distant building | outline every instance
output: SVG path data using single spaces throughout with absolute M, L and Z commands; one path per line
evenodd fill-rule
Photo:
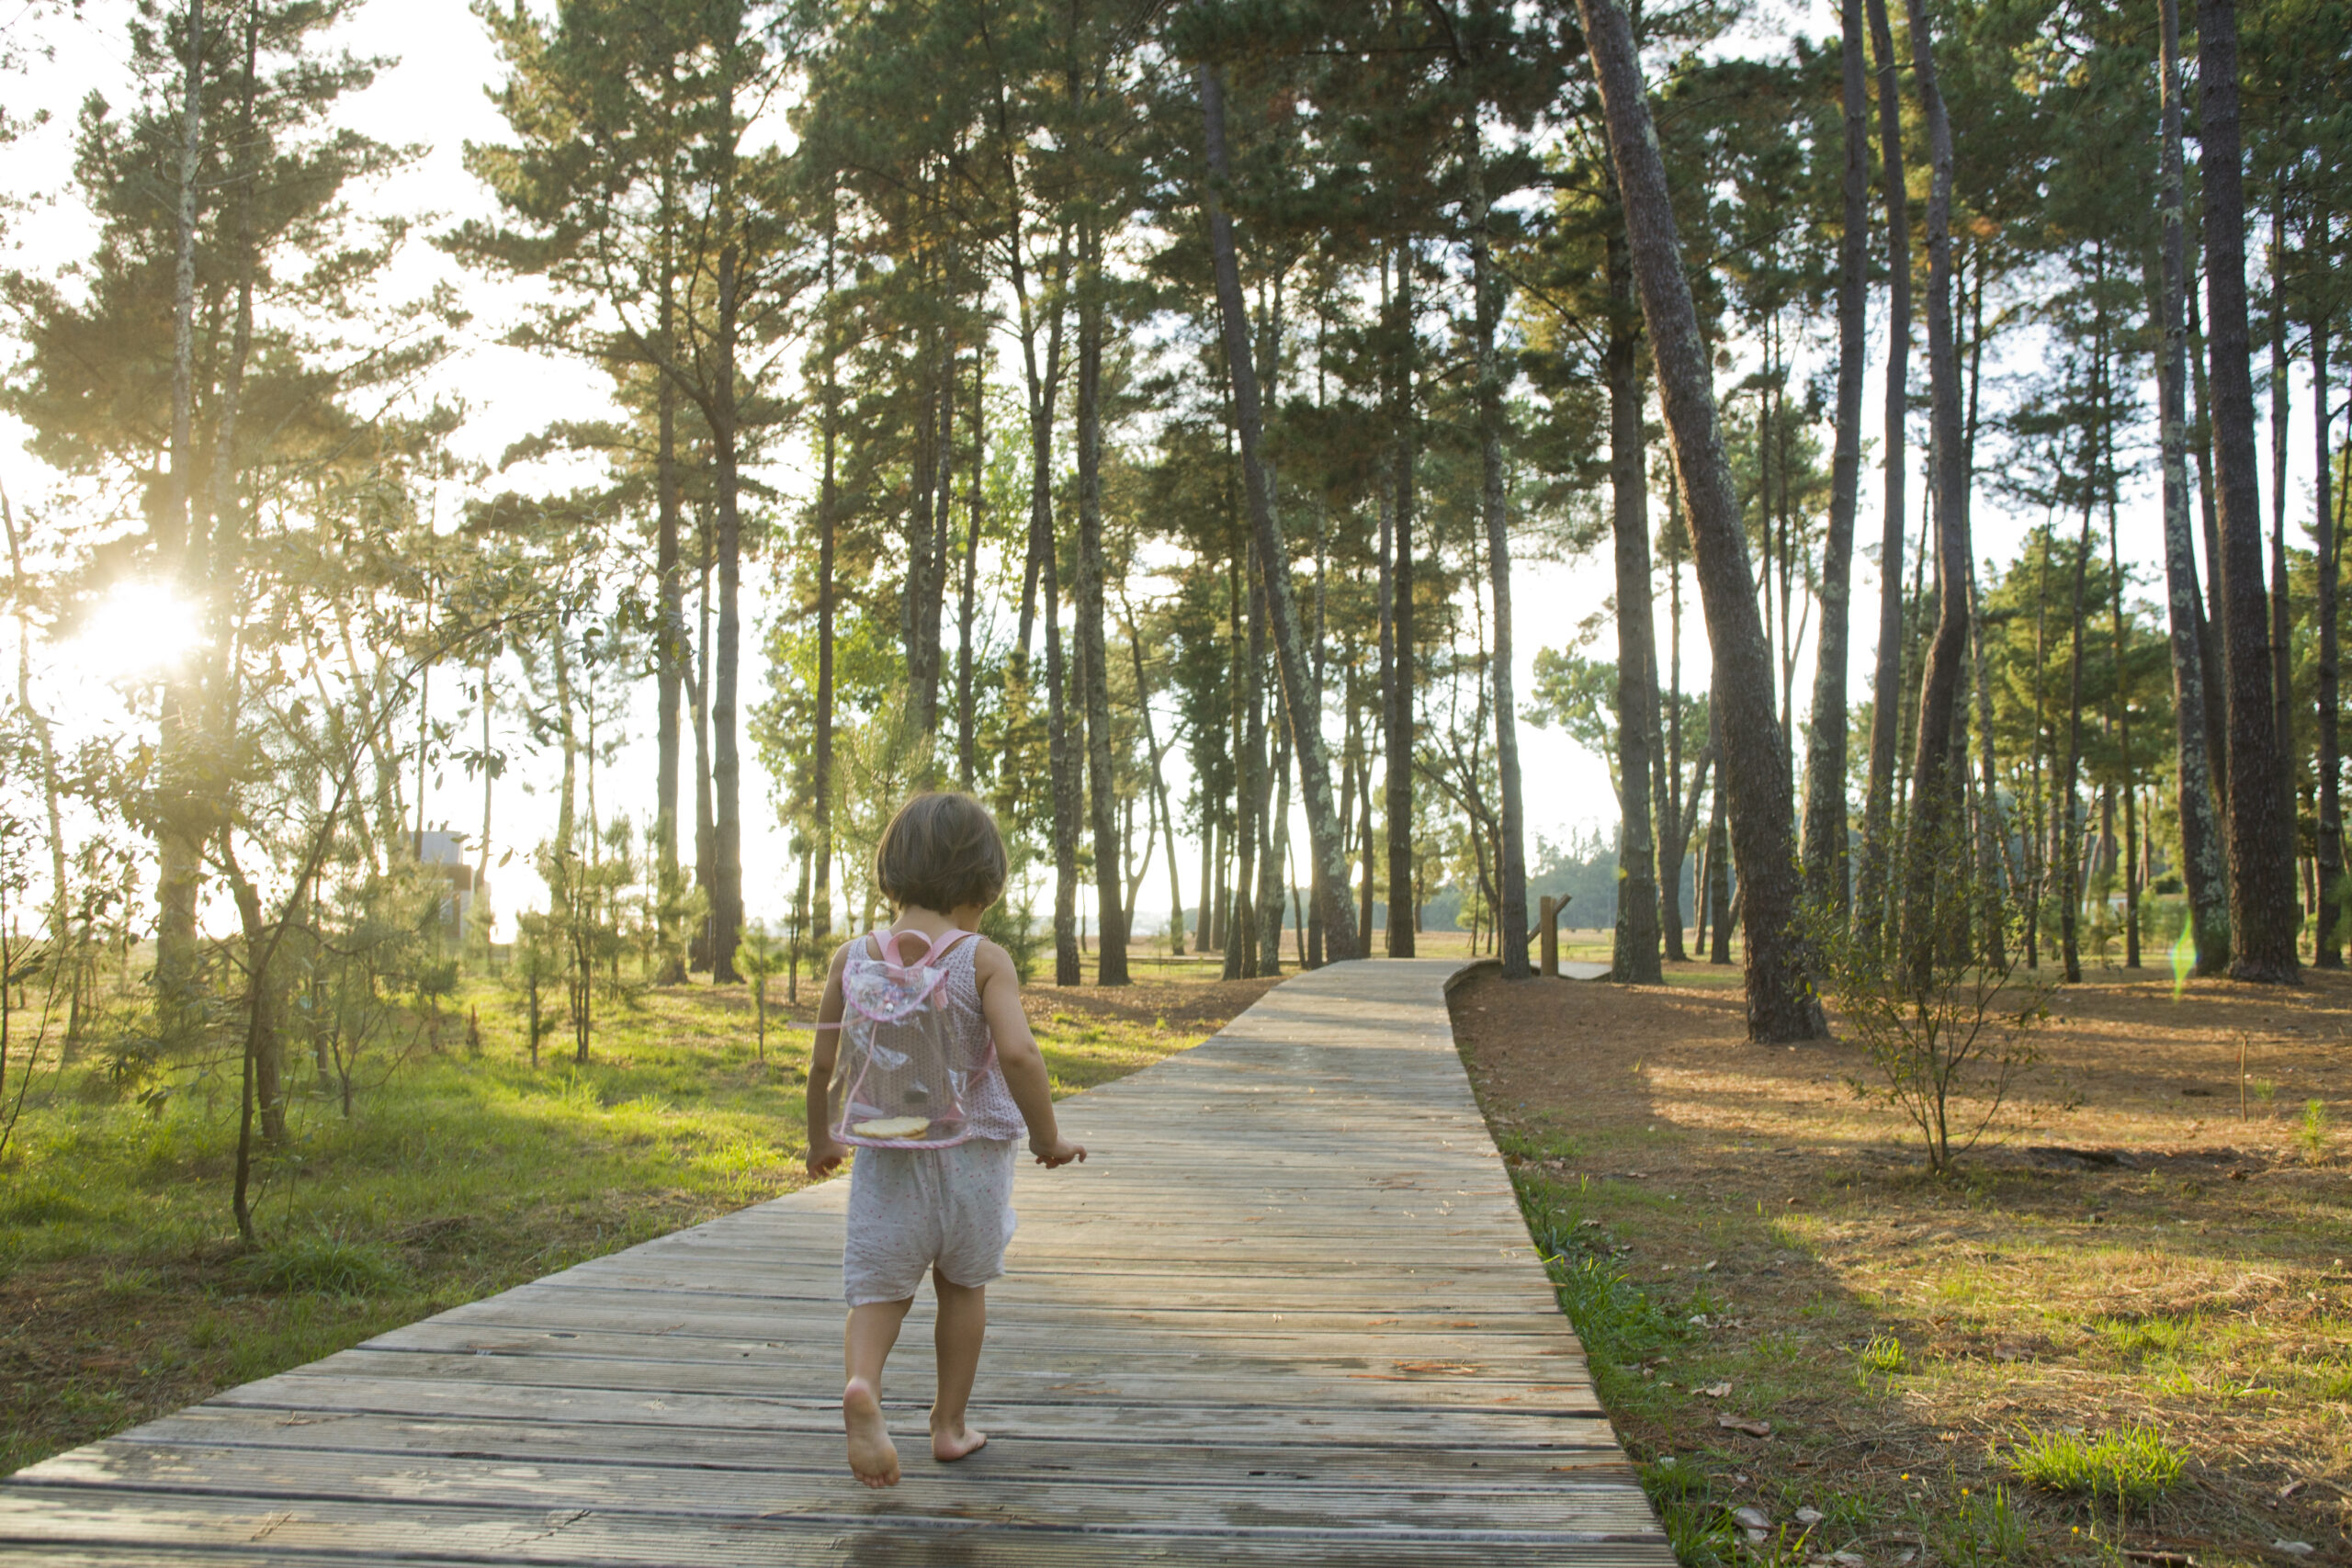
M 417 857 L 420 865 L 448 882 L 450 890 L 441 902 L 441 925 L 461 943 L 467 937 L 470 915 L 478 894 L 487 894 L 487 879 L 477 885 L 474 867 L 468 857 L 465 835 L 445 829 L 425 831 L 418 836 Z

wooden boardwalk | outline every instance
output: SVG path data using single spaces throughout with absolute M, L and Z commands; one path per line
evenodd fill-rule
M 1598 1404 L 1455 1055 L 1441 989 L 1453 963 L 1381 961 L 1334 966 L 1282 985 L 1208 1043 L 1065 1105 L 1064 1125 L 1094 1156 L 1061 1173 L 1023 1166 L 1012 1273 L 989 1290 L 992 1324 L 973 1411 L 992 1446 L 954 1467 L 931 1462 L 922 1434 L 932 1376 L 926 1296 L 892 1358 L 884 1400 L 905 1461 L 905 1483 L 876 1494 L 849 1479 L 839 1429 L 842 1181 L 826 1183 L 462 1307 L 21 1472 L 0 1485 L 0 1561 L 27 1564 L 326 1562 L 960 1565 L 1200 1564 L 1670 1564 L 1674 1559 Z

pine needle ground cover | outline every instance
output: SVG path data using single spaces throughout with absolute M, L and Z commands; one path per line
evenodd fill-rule
M 487 980 L 469 980 L 441 1008 L 438 1032 L 417 1012 L 413 1035 L 360 1061 L 351 1119 L 306 1060 L 295 1060 L 289 1142 L 258 1167 L 258 1251 L 241 1251 L 228 1205 L 237 1123 L 236 1058 L 185 1065 L 148 1083 L 177 1086 L 158 1108 L 115 1083 L 99 1042 L 41 1069 L 0 1176 L 0 1472 L 341 1348 L 394 1326 L 801 1186 L 805 1077 L 814 992 L 786 1010 L 782 977 L 773 979 L 765 1060 L 759 1060 L 752 1000 L 744 987 L 651 987 L 604 1006 L 588 1063 L 573 1062 L 568 1032 L 548 1034 L 532 1069 L 514 994 Z M 1104 1083 L 1202 1041 L 1272 982 L 1219 982 L 1202 965 L 1107 993 L 1033 986 L 1023 993 L 1058 1095 Z M 480 1055 L 468 1046 L 469 1017 L 478 1017 Z
M 1849 1086 L 1866 1067 L 1852 1044 L 1758 1048 L 1743 1042 L 1740 992 L 1711 982 L 1732 971 L 1670 965 L 1666 987 L 1472 978 L 1453 994 L 1456 1038 L 1609 1410 L 1688 1564 L 2051 1564 L 2352 1562 L 2352 1143 L 2339 1133 L 2352 1099 L 2352 978 L 2312 972 L 2295 992 L 2101 973 L 2057 996 L 2023 1100 L 1947 1179 L 1928 1173 L 1915 1128 Z M 2241 1117 L 2238 1052 L 2248 1058 Z

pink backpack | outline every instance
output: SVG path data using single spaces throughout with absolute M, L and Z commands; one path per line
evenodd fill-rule
M 924 941 L 920 931 L 903 931 L 870 937 L 881 956 L 869 956 L 869 938 L 857 941 L 845 962 L 842 980 L 842 1002 L 832 1137 L 844 1144 L 870 1147 L 943 1148 L 973 1137 L 964 1106 L 972 1074 L 985 1066 L 988 1057 L 965 1062 L 940 996 L 950 976 L 944 959 L 969 932 L 959 931 L 908 960 L 906 943 Z

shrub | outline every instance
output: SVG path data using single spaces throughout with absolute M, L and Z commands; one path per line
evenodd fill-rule
M 2324 1102 L 2316 1097 L 2307 1100 L 2303 1119 L 2294 1136 L 2308 1161 L 2317 1163 L 2325 1157 L 2328 1145 L 2328 1118 Z
M 1882 920 L 1853 919 L 1836 908 L 1808 908 L 1804 917 L 1806 932 L 1821 955 L 1825 992 L 1858 1042 L 1879 1081 L 1849 1080 L 1858 1096 L 1882 1098 L 1903 1112 L 1922 1134 L 1930 1168 L 1943 1173 L 1988 1131 L 2020 1075 L 2038 1058 L 2030 1033 L 2047 1016 L 2047 987 L 2037 980 L 2017 984 L 2022 919 L 2001 887 L 1980 877 L 1976 851 L 1961 826 L 1905 848 L 1907 866 L 1933 865 L 1927 875 L 1905 871 L 1900 911 L 1890 909 Z

